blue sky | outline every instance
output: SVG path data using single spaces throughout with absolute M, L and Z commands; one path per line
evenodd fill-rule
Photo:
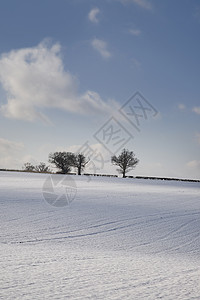
M 136 169 L 128 174 L 132 175 L 167 176 L 186 178 L 200 178 L 200 2 L 193 0 L 160 1 L 156 0 L 104 0 L 100 1 L 90 0 L 28 0 L 14 1 L 9 0 L 0 2 L 0 154 L 0 168 L 21 168 L 24 163 L 29 161 L 35 164 L 41 161 L 47 162 L 49 152 L 66 151 L 88 150 L 85 143 L 89 144 L 91 163 L 87 171 L 102 173 L 117 173 L 116 168 L 110 165 L 109 159 L 112 153 L 118 154 L 122 146 L 134 151 L 140 162 Z M 135 128 L 136 117 L 132 123 L 126 117 L 127 110 L 122 114 L 120 109 L 136 92 L 140 92 L 124 107 L 130 110 L 130 105 L 138 117 L 139 131 Z M 113 135 L 107 136 L 111 129 L 116 132 L 117 148 Z M 139 104 L 146 105 L 146 115 L 142 114 Z M 129 112 L 128 116 L 134 118 Z

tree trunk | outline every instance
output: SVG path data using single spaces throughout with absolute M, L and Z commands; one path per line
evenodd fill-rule
M 125 175 L 125 170 L 123 170 L 123 178 L 127 177 Z
M 81 168 L 79 166 L 78 171 L 78 175 L 81 175 Z

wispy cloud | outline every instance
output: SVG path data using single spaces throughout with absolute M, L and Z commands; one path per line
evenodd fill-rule
M 88 15 L 88 19 L 93 23 L 98 23 L 99 21 L 98 17 L 97 16 L 99 15 L 100 11 L 100 9 L 96 7 L 97 8 L 94 8 L 90 11 Z
M 200 161 L 196 160 L 191 160 L 193 161 L 189 161 L 186 165 L 188 168 L 193 169 L 199 169 L 200 171 Z
M 199 115 L 200 115 L 200 107 L 193 107 L 192 111 Z
M 0 138 L 0 168 L 9 169 L 21 169 L 25 162 L 30 162 L 34 164 L 38 163 L 38 161 L 36 161 L 32 155 L 26 154 L 25 155 L 26 150 L 25 146 L 22 142 L 17 142 L 2 138 Z
M 49 123 L 48 117 L 43 112 L 45 108 L 56 108 L 79 114 L 87 114 L 111 111 L 111 106 L 101 98 L 99 94 L 93 91 L 89 90 L 81 95 L 78 90 L 78 83 L 75 77 L 70 72 L 65 71 L 63 62 L 61 56 L 61 46 L 57 43 L 51 46 L 46 42 L 42 42 L 38 46 L 31 48 L 26 48 L 12 51 L 8 53 L 4 54 L 0 57 L 0 82 L 7 95 L 7 103 L 1 106 L 0 110 L 3 115 L 7 117 L 22 120 L 33 121 L 39 119 Z M 110 57 L 110 53 L 106 49 L 106 44 L 100 40 L 94 40 L 93 46 L 100 52 L 102 56 L 106 58 Z
M 186 108 L 185 104 L 181 103 L 178 104 L 178 109 L 182 111 L 186 109 Z
M 152 5 L 150 1 L 148 0 L 118 0 L 124 4 L 131 3 L 133 3 L 146 10 L 152 10 Z
M 141 34 L 141 30 L 137 29 L 131 29 L 130 28 L 129 33 L 134 36 L 139 36 Z
M 89 147 L 94 151 L 96 155 L 99 154 L 101 154 L 104 159 L 108 159 L 108 160 L 110 159 L 110 155 L 109 153 L 102 144 L 98 143 L 94 144 L 90 144 L 89 142 Z M 83 151 L 80 149 L 84 149 L 84 144 L 82 144 L 77 145 L 73 145 L 67 148 L 67 151 L 72 152 L 79 152 Z M 92 153 L 91 154 L 92 156 Z
M 111 53 L 108 51 L 107 47 L 107 43 L 104 41 L 100 39 L 95 39 L 97 38 L 93 39 L 91 43 L 93 48 L 98 51 L 103 58 L 107 59 L 111 57 Z
M 0 168 L 6 168 L 19 166 L 21 161 L 20 160 L 21 153 L 24 148 L 24 145 L 21 143 L 16 142 L 12 141 L 2 138 L 0 138 Z
M 14 151 L 19 151 L 25 146 L 22 143 L 14 142 L 6 139 L 0 138 L 0 153 L 4 152 L 7 153 L 12 153 Z

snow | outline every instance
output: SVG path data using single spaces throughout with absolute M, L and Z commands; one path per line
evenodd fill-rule
M 0 245 L 0 299 L 132 299 L 165 299 L 169 300 L 180 299 L 200 299 L 200 182 L 161 181 L 155 180 L 113 178 L 77 176 L 71 176 L 73 183 L 73 189 L 77 187 L 74 201 L 64 207 L 53 206 L 45 201 L 44 185 L 51 175 L 8 172 L 0 172 L 0 202 L 1 206 L 0 217 L 1 234 Z M 57 184 L 54 187 L 57 194 L 66 192 L 65 186 Z M 62 179 L 62 175 L 52 175 L 53 180 Z

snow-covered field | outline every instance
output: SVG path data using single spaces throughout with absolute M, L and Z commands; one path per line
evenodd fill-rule
M 183 300 L 200 299 L 200 183 L 113 178 L 92 177 L 90 181 L 86 176 L 71 176 L 75 182 L 77 189 L 76 199 L 70 204 L 64 207 L 56 207 L 48 204 L 43 197 L 44 184 L 49 175 L 7 172 L 0 172 L 0 202 L 1 206 L 0 215 L 1 236 L 0 245 L 0 299 L 54 299 L 153 299 Z M 56 186 L 56 193 L 60 190 L 65 191 L 62 187 Z

